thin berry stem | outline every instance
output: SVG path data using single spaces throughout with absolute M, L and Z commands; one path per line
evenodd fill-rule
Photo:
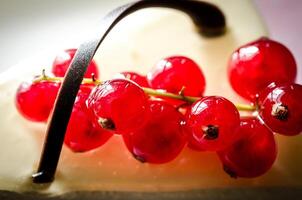
M 158 96 L 171 98 L 185 101 L 189 103 L 193 103 L 199 99 L 200 99 L 199 97 L 195 97 L 180 95 L 172 93 L 167 92 L 163 90 L 156 90 L 151 88 L 143 87 L 141 88 L 145 91 L 144 92 L 151 96 Z
M 64 78 L 62 77 L 53 77 L 45 75 L 45 73 L 42 73 L 42 75 L 36 78 L 35 78 L 33 82 L 37 83 L 38 82 L 44 81 L 55 82 L 62 82 Z M 98 85 L 102 83 L 100 80 L 96 79 L 93 77 L 93 78 L 89 79 L 91 78 L 84 78 L 82 82 L 82 84 L 93 84 Z
M 252 112 L 256 111 L 256 107 L 255 106 L 250 104 L 246 104 L 236 103 L 235 105 L 238 110 L 243 111 L 248 111 Z
M 149 88 L 143 87 L 144 92 L 151 96 L 158 96 L 165 97 L 182 100 L 187 102 L 189 103 L 193 103 L 200 99 L 200 97 L 195 97 L 189 96 L 179 95 L 172 93 L 167 92 L 163 90 L 157 90 Z M 238 103 L 234 105 L 236 106 L 238 110 L 243 111 L 252 111 L 252 112 L 256 110 L 256 107 L 252 105 L 248 104 L 242 104 Z
M 166 97 L 174 99 L 182 100 L 192 104 L 193 103 L 200 99 L 202 97 L 198 97 L 186 96 L 182 94 L 176 94 L 164 91 L 165 90 L 158 90 L 150 88 L 144 87 L 142 87 L 145 93 L 151 96 Z M 44 74 L 46 73 L 42 73 L 42 75 L 36 78 L 34 81 L 35 82 L 47 81 L 52 82 L 61 82 L 63 81 L 63 77 L 51 77 Z M 256 107 L 254 105 L 248 104 L 244 104 L 236 103 L 235 105 L 238 110 L 243 111 L 249 111 L 251 112 L 256 111 Z M 84 78 L 82 82 L 82 84 L 93 84 L 98 85 L 102 83 L 103 82 L 99 80 L 94 77 L 92 78 Z

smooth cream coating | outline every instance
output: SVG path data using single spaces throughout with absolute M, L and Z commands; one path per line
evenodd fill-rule
M 196 152 L 185 148 L 175 161 L 162 165 L 142 164 L 133 159 L 126 149 L 119 135 L 115 136 L 106 144 L 97 150 L 86 153 L 77 154 L 64 147 L 58 168 L 56 180 L 51 185 L 39 186 L 31 184 L 30 175 L 36 170 L 42 148 L 46 125 L 29 122 L 21 117 L 17 112 L 14 105 L 14 95 L 20 82 L 40 73 L 41 69 L 46 66 L 50 66 L 55 53 L 48 54 L 25 62 L 12 68 L 0 76 L 0 149 L 0 190 L 35 191 L 57 194 L 69 191 L 82 190 L 145 190 L 149 191 L 168 190 L 181 190 L 201 188 L 209 188 L 243 186 L 280 186 L 285 185 L 302 186 L 301 160 L 302 146 L 301 137 L 290 138 L 284 137 L 278 138 L 279 148 L 279 156 L 272 170 L 260 178 L 247 180 L 243 179 L 235 180 L 229 178 L 223 171 L 215 153 L 204 153 Z M 224 36 L 210 39 L 201 37 L 195 30 L 194 26 L 189 18 L 183 13 L 167 9 L 147 9 L 136 13 L 128 17 L 112 31 L 99 50 L 95 58 L 100 67 L 102 80 L 111 79 L 117 72 L 129 70 L 145 73 L 161 58 L 173 55 L 185 55 L 195 60 L 201 67 L 206 77 L 207 86 L 206 95 L 221 95 L 237 102 L 243 101 L 231 90 L 227 80 L 226 66 L 230 54 L 239 46 L 267 34 L 266 29 L 250 1 L 225 0 L 212 1 L 223 10 L 227 17 L 228 31 Z

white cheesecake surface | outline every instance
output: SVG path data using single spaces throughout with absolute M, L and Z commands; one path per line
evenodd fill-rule
M 168 191 L 204 188 L 249 187 L 268 186 L 302 186 L 302 136 L 292 137 L 277 137 L 279 154 L 276 162 L 271 170 L 264 176 L 254 179 L 231 179 L 224 173 L 215 153 L 193 151 L 187 148 L 173 161 L 167 164 L 161 165 L 142 164 L 131 157 L 119 136 L 114 136 L 103 146 L 93 151 L 85 153 L 74 153 L 64 146 L 60 160 L 55 181 L 50 185 L 38 186 L 31 183 L 30 175 L 36 171 L 42 149 L 47 124 L 39 124 L 30 122 L 24 119 L 18 113 L 14 105 L 15 90 L 22 81 L 30 79 L 35 75 L 40 74 L 43 68 L 49 69 L 57 52 L 51 52 L 47 55 L 39 56 L 13 67 L 0 76 L 0 190 L 6 190 L 26 192 L 35 191 L 53 194 L 59 194 L 71 191 L 103 191 L 107 190 L 120 191 Z M 180 12 L 168 9 L 147 9 L 136 13 L 128 17 L 115 28 L 101 46 L 95 57 L 96 62 L 100 65 L 101 76 L 103 80 L 110 79 L 117 73 L 121 71 L 134 71 L 144 74 L 160 59 L 172 55 L 185 55 L 196 61 L 201 67 L 205 75 L 207 84 L 206 95 L 221 95 L 235 102 L 243 102 L 232 90 L 227 80 L 226 66 L 229 56 L 237 47 L 267 34 L 265 27 L 250 1 L 224 0 L 211 1 L 222 9 L 226 16 L 228 29 L 225 35 L 215 38 L 204 38 L 199 35 L 189 17 Z

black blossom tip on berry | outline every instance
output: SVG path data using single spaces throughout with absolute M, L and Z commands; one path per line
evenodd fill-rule
M 97 82 L 96 81 L 95 73 L 91 73 L 91 78 L 93 82 Z
M 281 121 L 287 121 L 287 120 L 289 116 L 289 110 L 287 106 L 283 104 L 279 103 L 277 103 L 272 106 L 272 113 L 271 111 L 272 116 L 273 116 L 277 119 Z
M 238 177 L 236 173 L 237 172 L 235 172 L 227 166 L 225 165 L 223 165 L 223 170 L 232 178 L 237 179 Z
M 132 154 L 135 159 L 142 163 L 146 163 L 147 162 L 145 158 L 141 156 L 133 154 Z
M 219 135 L 219 130 L 218 126 L 213 125 L 210 125 L 202 127 L 202 129 L 205 135 L 205 139 L 212 140 L 217 139 Z
M 100 118 L 99 117 L 98 122 L 102 128 L 109 130 L 115 130 L 115 125 L 114 123 L 111 119 L 107 118 Z

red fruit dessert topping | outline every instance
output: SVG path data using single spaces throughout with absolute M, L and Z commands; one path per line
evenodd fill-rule
M 281 85 L 272 87 L 270 92 L 265 95 L 261 95 L 259 100 L 261 103 L 259 113 L 261 117 L 268 126 L 275 132 L 285 135 L 296 135 L 302 132 L 302 108 L 301 104 L 302 94 L 302 86 L 298 84 L 290 84 L 286 85 Z
M 176 158 L 183 148 L 186 143 L 187 139 L 183 129 L 184 120 L 183 115 L 178 112 L 173 106 L 163 101 L 150 101 L 148 106 L 149 110 L 148 118 L 144 124 L 137 129 L 131 132 L 125 133 L 122 135 L 125 143 L 129 151 L 133 154 L 135 158 L 142 162 L 155 163 L 159 164 L 168 162 Z
M 189 145 L 194 149 L 206 150 L 213 151 L 221 150 L 232 144 L 236 138 L 236 130 L 240 124 L 240 118 L 239 113 L 236 107 L 231 102 L 226 99 L 222 97 L 214 96 L 210 96 L 201 99 L 194 103 L 189 111 L 187 115 L 187 119 L 188 127 L 190 134 L 190 138 Z
M 237 177 L 253 178 L 261 175 L 268 171 L 272 166 L 276 159 L 277 153 L 277 149 L 273 133 L 263 124 L 259 120 L 255 118 L 250 117 L 250 118 L 241 119 L 241 123 L 240 127 L 237 131 L 240 138 L 232 145 L 222 151 L 218 152 L 219 157 L 223 165 L 224 170 L 232 177 L 236 178 Z
M 60 77 L 64 77 L 73 58 L 77 50 L 78 49 L 68 49 L 64 51 L 63 51 L 59 54 L 58 54 L 53 63 L 52 68 L 52 72 L 55 76 Z M 93 73 L 94 75 L 94 77 L 97 78 L 99 77 L 99 73 L 98 68 L 95 62 L 92 60 L 89 65 L 86 72 L 84 77 L 87 78 L 91 78 L 92 76 Z
M 189 58 L 182 56 L 173 56 L 160 60 L 152 70 L 147 74 L 147 78 L 150 86 L 155 89 L 161 89 L 172 93 L 179 94 L 182 90 L 182 95 L 191 96 L 201 97 L 205 90 L 205 79 L 203 73 L 198 65 L 194 61 Z M 172 104 L 175 102 L 177 106 L 178 102 L 173 99 Z
M 26 119 L 37 122 L 46 122 L 53 108 L 60 85 L 61 84 L 57 82 L 53 82 L 44 81 L 40 82 L 23 82 L 19 87 L 17 91 L 15 100 L 16 106 L 18 110 Z
M 117 133 L 120 133 L 124 131 L 129 131 L 135 129 L 144 122 L 145 118 L 147 103 L 147 97 L 142 88 L 133 82 L 125 79 L 114 79 L 105 82 L 94 89 L 89 97 L 87 102 L 88 108 L 93 111 L 102 127 L 106 129 L 111 129 L 116 130 Z
M 92 85 L 82 85 L 78 93 L 72 112 L 68 125 L 66 133 L 64 142 L 72 151 L 77 152 L 85 152 L 99 147 L 106 143 L 113 134 L 113 132 L 102 128 L 100 126 L 97 122 L 96 119 L 91 117 L 86 105 L 86 101 L 93 87 Z
M 254 101 L 255 95 L 267 87 L 270 83 L 274 82 L 278 84 L 289 84 L 294 82 L 296 77 L 297 69 L 296 63 L 294 58 L 290 51 L 283 45 L 275 41 L 271 40 L 267 38 L 261 38 L 253 42 L 247 44 L 237 49 L 232 55 L 229 62 L 229 79 L 231 84 L 233 88 L 238 94 L 247 99 Z

